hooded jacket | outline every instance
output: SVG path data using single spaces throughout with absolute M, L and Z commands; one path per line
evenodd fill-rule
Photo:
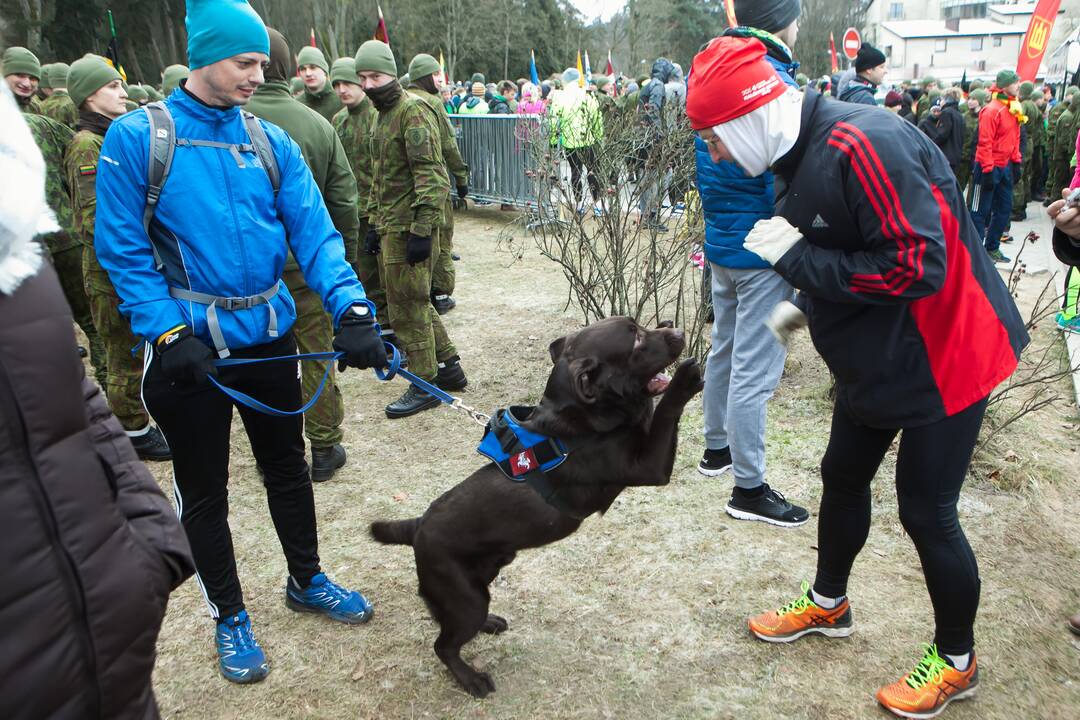
M 839 96 L 839 100 L 847 102 L 876 106 L 877 104 L 875 98 L 876 86 L 868 80 L 856 74 L 849 80 L 840 92 Z
M 639 94 L 639 104 L 647 122 L 653 125 L 659 125 L 662 111 L 666 101 L 667 90 L 666 85 L 671 79 L 675 70 L 674 64 L 668 59 L 661 57 L 656 60 L 652 67 L 651 80 Z
M 723 267 L 743 269 L 764 269 L 770 267 L 763 259 L 742 247 L 746 235 L 757 221 L 773 216 L 774 190 L 772 173 L 768 172 L 756 177 L 748 177 L 741 167 L 732 162 L 713 163 L 707 145 L 699 138 L 695 138 L 696 177 L 705 221 L 705 254 L 709 261 Z M 771 34 L 746 28 L 729 29 L 725 34 L 740 37 L 757 37 L 765 44 L 767 52 L 766 58 L 787 84 L 797 88 L 794 77 L 798 64 L 793 62 L 787 48 Z
M 0 548 L 0 636 L 4 637 L 0 661 L 0 717 L 13 720 L 105 718 L 123 720 L 144 720 L 159 717 L 151 686 L 156 642 L 170 592 L 194 572 L 188 541 L 171 506 L 135 452 L 96 384 L 87 379 L 76 352 L 71 313 L 52 267 L 47 263 L 7 294 L 0 293 L 0 521 L 5 533 Z
M 982 245 L 953 174 L 941 152 L 917 129 L 893 114 L 854 104 L 825 102 L 817 92 L 806 91 L 798 141 L 773 167 L 786 184 L 777 201 L 776 211 L 804 235 L 773 267 L 808 297 L 809 326 L 814 345 L 837 379 L 837 397 L 861 423 L 877 428 L 903 428 L 929 424 L 962 411 L 983 398 L 1012 373 L 1029 338 L 1009 292 Z
M 335 325 L 352 304 L 369 302 L 345 256 L 345 247 L 298 145 L 278 126 L 259 120 L 270 142 L 280 173 L 280 192 L 276 195 L 254 152 L 241 153 L 241 167 L 227 149 L 178 146 L 150 228 L 165 267 L 157 271 L 150 241 L 143 227 L 149 145 L 149 124 L 146 112 L 134 112 L 115 120 L 105 136 L 96 180 L 97 206 L 95 240 L 98 257 L 122 299 L 121 310 L 130 320 L 133 332 L 151 342 L 179 325 L 190 325 L 195 335 L 211 344 L 204 304 L 174 300 L 169 293 L 169 286 L 225 297 L 249 296 L 277 287 L 279 292 L 269 301 L 276 311 L 279 335 L 285 336 L 295 320 L 295 304 L 280 279 L 290 249 L 311 288 L 318 292 Z M 250 142 L 239 108 L 208 107 L 181 87 L 165 101 L 173 116 L 177 139 L 198 139 L 238 145 Z M 262 303 L 250 308 L 218 313 L 223 336 L 231 349 L 269 343 L 269 307 Z

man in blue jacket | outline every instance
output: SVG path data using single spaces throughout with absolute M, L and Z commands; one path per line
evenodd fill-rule
M 775 306 L 793 296 L 792 288 L 769 264 L 742 246 L 746 235 L 758 220 L 772 216 L 774 199 L 773 178 L 764 165 L 754 177 L 731 161 L 714 161 L 705 142 L 696 138 L 697 181 L 706 223 L 706 257 L 711 264 L 714 319 L 711 349 L 706 367 L 704 397 L 706 451 L 697 468 L 703 475 L 716 476 L 733 469 L 735 487 L 725 509 L 733 517 L 787 527 L 802 525 L 810 516 L 805 509 L 791 503 L 765 482 L 765 433 L 766 405 L 776 388 L 784 366 L 786 348 L 775 340 L 763 323 Z M 767 48 L 767 58 L 784 82 L 797 88 L 794 78 L 796 68 L 789 47 L 796 39 L 800 9 L 799 0 L 735 1 L 735 13 L 741 26 L 727 31 L 725 35 L 759 38 Z
M 280 279 L 290 248 L 311 288 L 318 293 L 338 332 L 333 346 L 346 354 L 339 366 L 380 367 L 387 362 L 370 303 L 346 258 L 344 246 L 298 146 L 278 127 L 243 115 L 240 110 L 262 82 L 270 46 L 263 22 L 244 0 L 188 0 L 186 19 L 190 77 L 164 101 L 175 130 L 154 120 L 154 137 L 174 145 L 171 168 L 156 205 L 147 210 L 151 116 L 146 112 L 132 112 L 113 123 L 104 139 L 97 176 L 96 250 L 122 300 L 121 310 L 149 347 L 143 385 L 144 402 L 173 448 L 175 495 L 180 518 L 191 544 L 200 585 L 217 625 L 216 640 L 220 672 L 231 681 L 245 683 L 261 680 L 270 670 L 264 654 L 255 640 L 241 592 L 227 519 L 229 446 L 233 401 L 208 382 L 208 375 L 275 408 L 297 409 L 302 400 L 295 360 L 216 368 L 214 356 L 255 359 L 294 355 L 295 304 Z M 295 611 L 321 613 L 339 622 L 358 623 L 371 618 L 372 608 L 365 598 L 330 581 L 320 569 L 313 494 L 299 416 L 277 417 L 237 405 L 267 490 L 270 513 L 287 561 L 286 604 Z

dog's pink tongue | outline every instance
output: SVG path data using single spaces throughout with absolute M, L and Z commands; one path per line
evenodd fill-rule
M 670 382 L 670 377 L 663 373 L 658 373 L 647 383 L 647 392 L 651 395 L 657 395 L 663 393 L 667 388 Z

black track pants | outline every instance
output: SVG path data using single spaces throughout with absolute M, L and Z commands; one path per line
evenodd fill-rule
M 896 433 L 901 432 L 896 471 L 896 483 L 900 521 L 917 548 L 934 611 L 939 652 L 960 655 L 973 649 L 973 625 L 979 601 L 980 582 L 975 558 L 958 522 L 957 503 L 987 405 L 985 398 L 960 413 L 929 425 L 901 430 L 871 428 L 860 424 L 838 403 L 834 410 L 830 440 L 821 465 L 823 488 L 818 527 L 818 563 L 814 590 L 825 597 L 845 596 L 850 570 L 869 533 L 871 513 L 870 484 Z
M 211 384 L 175 387 L 161 372 L 160 359 L 155 356 L 144 375 L 143 396 L 149 412 L 164 434 L 173 453 L 174 485 L 178 513 L 191 545 L 200 584 L 214 618 L 231 616 L 244 608 L 228 521 L 228 469 L 233 401 Z M 320 570 L 313 493 L 302 433 L 303 417 L 277 418 L 237 404 L 256 460 L 263 471 L 270 514 L 286 558 L 289 573 L 303 586 Z M 294 410 L 301 406 L 301 390 L 296 362 L 284 361 L 219 369 L 219 381 L 278 409 Z M 291 334 L 271 343 L 233 351 L 232 357 L 241 358 L 281 356 L 296 354 L 296 344 Z

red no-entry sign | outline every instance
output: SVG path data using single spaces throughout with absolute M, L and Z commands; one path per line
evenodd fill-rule
M 858 51 L 861 45 L 861 38 L 858 32 L 855 28 L 851 27 L 846 30 L 843 36 L 842 43 L 843 54 L 850 60 L 855 61 Z

